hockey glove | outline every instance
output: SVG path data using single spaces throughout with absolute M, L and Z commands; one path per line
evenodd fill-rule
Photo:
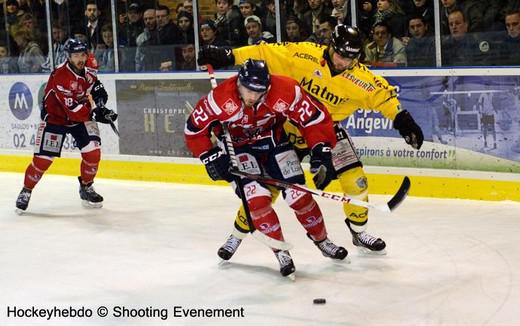
M 335 169 L 332 162 L 332 158 L 331 147 L 327 144 L 323 144 L 321 143 L 314 146 L 311 151 L 310 164 L 310 172 L 314 174 L 313 179 L 315 185 L 317 189 L 323 190 L 329 185 L 332 180 L 336 179 Z
M 422 146 L 424 138 L 421 128 L 418 126 L 408 111 L 404 110 L 397 114 L 393 123 L 394 128 L 398 130 L 401 136 L 405 139 L 406 143 L 411 145 L 413 148 L 418 149 Z
M 234 180 L 234 176 L 229 172 L 230 165 L 230 158 L 220 147 L 215 147 L 210 150 L 204 153 L 199 157 L 202 162 L 205 166 L 207 172 L 210 178 L 215 181 L 220 180 L 224 180 L 230 182 Z
M 98 80 L 97 79 L 92 88 L 91 94 L 93 99 L 97 106 L 103 106 L 107 103 L 108 99 L 108 94 L 105 89 L 103 84 Z
M 103 106 L 97 106 L 92 112 L 92 120 L 96 121 L 100 123 L 108 124 L 116 121 L 118 116 L 119 115 L 112 110 L 111 110 Z
M 200 48 L 198 55 L 198 64 L 201 65 L 211 64 L 215 69 L 223 68 L 229 66 L 234 66 L 235 59 L 231 49 L 230 48 L 214 46 L 215 45 L 205 45 Z

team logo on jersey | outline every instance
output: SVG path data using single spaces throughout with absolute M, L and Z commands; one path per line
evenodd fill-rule
M 317 78 L 322 78 L 323 76 L 321 70 L 317 69 L 313 72 L 313 75 L 319 77 Z
M 223 106 L 224 111 L 229 115 L 233 114 L 238 108 L 238 105 L 233 102 L 234 101 L 230 99 L 226 101 Z
M 32 94 L 29 88 L 25 83 L 21 82 L 16 82 L 10 89 L 8 97 L 10 110 L 15 117 L 20 120 L 24 120 L 28 118 L 31 114 L 33 105 L 33 99 Z
M 74 91 L 77 90 L 78 86 L 78 82 L 76 81 L 72 81 L 70 84 L 70 89 Z
M 287 110 L 289 106 L 290 105 L 281 99 L 278 99 L 276 103 L 274 104 L 272 108 L 277 112 L 283 112 Z

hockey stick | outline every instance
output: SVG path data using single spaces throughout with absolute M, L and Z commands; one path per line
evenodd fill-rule
M 120 137 L 120 134 L 118 130 L 113 121 L 110 121 L 110 125 L 114 133 L 119 137 Z
M 245 194 L 242 180 L 240 176 L 236 176 L 235 180 L 242 203 L 251 235 L 260 242 L 273 249 L 284 250 L 290 250 L 293 246 L 289 243 L 272 238 L 257 230 L 254 226 Z M 235 152 L 229 132 L 227 122 L 222 124 L 223 129 L 224 143 L 230 159 L 231 165 L 230 170 L 238 170 L 238 163 L 236 157 Z M 212 88 L 216 88 L 217 84 L 212 66 L 211 65 L 207 65 L 209 75 Z
M 235 175 L 274 186 L 306 192 L 311 194 L 317 196 L 337 201 L 343 203 L 349 203 L 355 205 L 372 209 L 376 209 L 385 212 L 390 212 L 397 208 L 402 201 L 406 198 L 411 185 L 409 178 L 405 176 L 396 194 L 384 205 L 376 205 L 357 199 L 347 196 L 340 195 L 313 189 L 307 187 L 302 185 L 290 183 L 285 181 L 270 178 L 265 176 L 250 174 L 240 171 L 238 169 L 234 169 L 229 172 Z

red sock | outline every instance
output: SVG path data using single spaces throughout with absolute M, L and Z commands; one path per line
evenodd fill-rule
M 81 167 L 81 179 L 83 183 L 87 184 L 93 181 L 97 173 L 98 167 L 100 161 L 101 153 L 100 149 L 96 149 L 88 152 L 81 153 L 82 158 Z
M 270 237 L 278 240 L 283 241 L 283 236 L 280 224 L 278 217 L 276 213 L 273 209 L 271 205 L 271 197 L 267 196 L 259 196 L 248 199 L 248 204 L 251 215 L 255 228 L 266 235 Z
M 296 201 L 289 206 L 295 211 L 295 213 L 297 218 L 302 226 L 306 229 L 307 233 L 311 236 L 314 241 L 321 241 L 327 237 L 327 233 L 325 225 L 323 219 L 322 213 L 318 205 L 315 201 L 310 194 L 306 193 Z
M 24 187 L 29 189 L 33 189 L 47 169 L 49 168 L 53 161 L 49 158 L 40 156 L 34 156 L 32 162 L 27 168 L 25 172 Z

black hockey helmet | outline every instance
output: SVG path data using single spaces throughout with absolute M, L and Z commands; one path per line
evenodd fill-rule
M 70 56 L 73 53 L 81 53 L 83 52 L 88 53 L 88 49 L 86 44 L 75 38 L 69 38 L 65 43 L 64 47 L 64 51 Z
M 240 69 L 238 73 L 238 77 L 241 85 L 253 91 L 258 92 L 266 92 L 270 84 L 270 77 L 267 65 L 265 61 L 252 59 L 247 59 L 244 63 Z
M 348 58 L 355 59 L 360 57 L 362 46 L 362 41 L 361 34 L 358 28 L 356 27 L 340 24 L 336 26 L 332 35 L 330 46 L 334 49 L 334 51 L 343 57 Z

